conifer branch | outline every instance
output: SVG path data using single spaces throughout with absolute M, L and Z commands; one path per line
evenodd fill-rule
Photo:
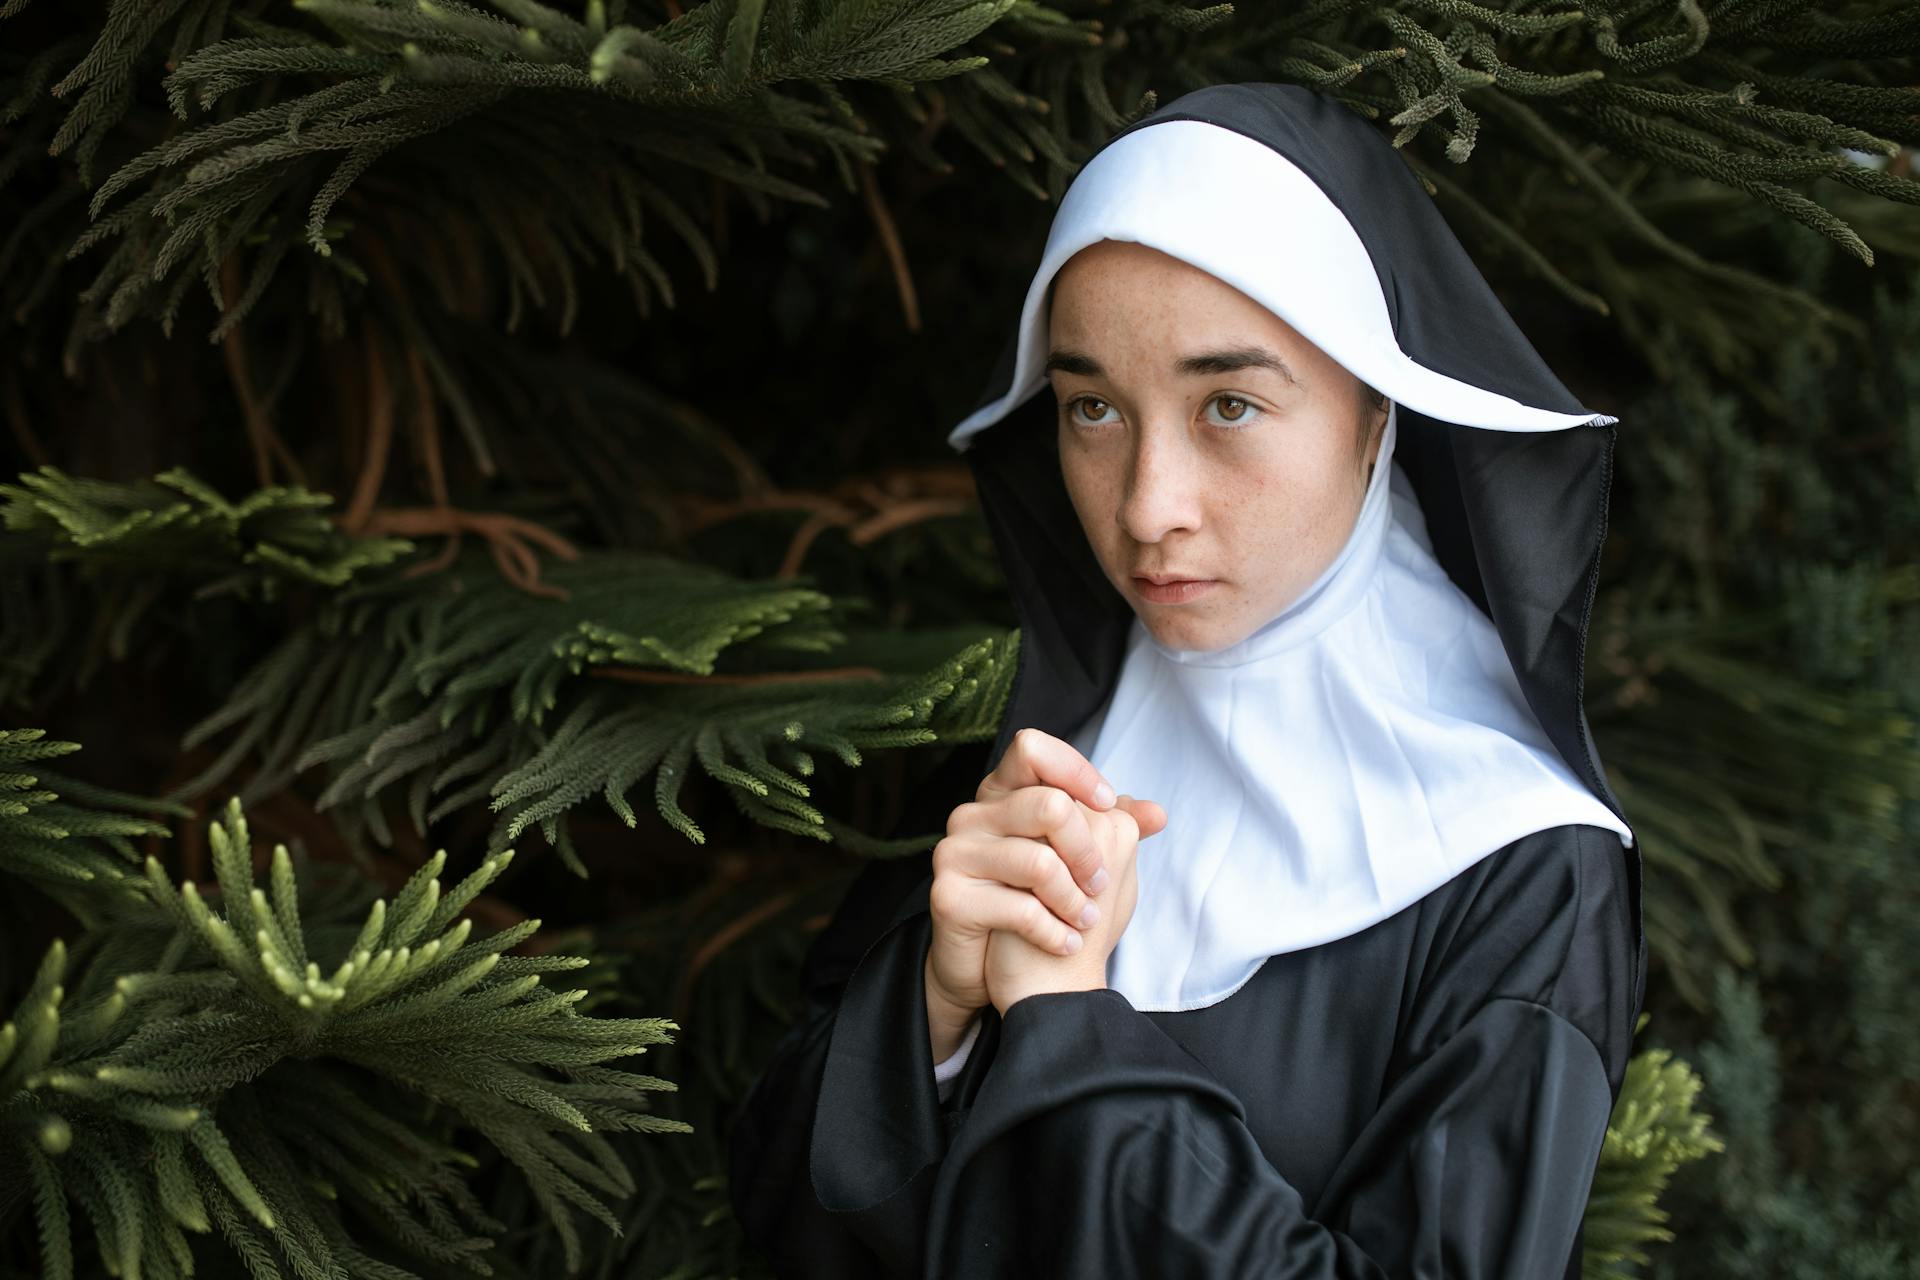
M 1621 1263 L 1643 1266 L 1651 1262 L 1643 1245 L 1675 1238 L 1665 1224 L 1671 1215 L 1657 1203 L 1675 1173 L 1684 1165 L 1725 1150 L 1725 1143 L 1709 1129 L 1713 1117 L 1694 1109 L 1703 1081 L 1686 1062 L 1675 1060 L 1670 1050 L 1649 1047 L 1630 1058 L 1620 1093 L 1612 1110 L 1582 1223 L 1582 1277 L 1593 1280 L 1622 1275 Z
M 1778 856 L 1804 839 L 1794 820 L 1820 803 L 1845 805 L 1859 829 L 1878 839 L 1898 840 L 1900 807 L 1920 794 L 1920 753 L 1914 720 L 1887 693 L 1827 691 L 1752 658 L 1747 651 L 1786 624 L 1780 614 L 1722 618 L 1716 622 L 1627 616 L 1625 596 L 1615 591 L 1597 614 L 1588 704 L 1622 806 L 1631 815 L 1649 867 L 1685 891 L 1649 899 L 1643 909 L 1650 946 L 1662 957 L 1678 990 L 1697 1005 L 1706 1001 L 1705 965 L 1711 960 L 1688 942 L 1701 922 L 1725 955 L 1743 965 L 1754 963 L 1753 949 L 1734 919 L 1729 883 L 1776 890 L 1781 884 Z
M 911 646 L 895 642 L 891 664 L 830 670 L 792 665 L 792 654 L 829 655 L 845 643 L 826 596 L 799 584 L 745 582 L 663 557 L 594 553 L 554 569 L 566 601 L 533 601 L 470 563 L 424 597 L 387 587 L 345 593 L 338 605 L 294 633 L 242 680 L 226 705 L 188 731 L 188 747 L 236 725 L 239 730 L 217 760 L 176 794 L 203 794 L 251 757 L 259 762 L 242 798 L 270 794 L 313 765 L 330 771 L 318 802 L 348 827 L 387 841 L 385 797 L 401 798 L 417 829 L 482 798 L 499 814 L 490 842 L 501 848 L 535 825 L 567 857 L 564 816 L 596 793 L 630 827 L 639 822 L 628 793 L 651 780 L 660 817 L 697 843 L 706 835 L 680 805 L 688 767 L 697 762 L 755 822 L 825 841 L 833 837 L 825 815 L 808 802 L 815 757 L 823 750 L 856 767 L 864 750 L 974 739 L 994 732 L 1014 668 L 1012 640 L 975 634 L 920 670 L 899 669 Z M 601 670 L 616 673 L 613 682 L 579 679 Z M 745 670 L 719 671 L 723 654 Z
M 80 750 L 78 743 L 46 739 L 43 729 L 0 730 L 0 873 L 30 882 L 85 924 L 97 923 L 103 904 L 137 895 L 139 855 L 132 843 L 133 836 L 166 836 L 166 826 L 137 812 L 158 810 L 185 817 L 189 811 L 182 806 L 151 801 L 90 785 L 37 767 L 37 762 Z
M 9 533 L 36 540 L 49 560 L 79 562 L 95 569 L 119 568 L 180 573 L 205 578 L 221 574 L 223 590 L 258 590 L 269 599 L 289 581 L 339 587 L 358 574 L 390 564 L 413 548 L 403 539 L 344 535 L 316 511 L 331 504 L 332 498 L 296 487 L 267 486 L 233 503 L 180 467 L 147 481 L 123 484 L 72 477 L 49 465 L 20 477 L 18 484 L 0 484 L 0 519 Z
M 142 932 L 116 932 L 114 947 L 94 948 L 76 972 L 58 941 L 0 1031 L 0 1194 L 24 1178 L 32 1196 L 46 1275 L 72 1276 L 74 1219 L 91 1223 L 106 1265 L 119 1275 L 181 1276 L 190 1272 L 186 1234 L 217 1229 L 257 1275 L 412 1275 L 393 1263 L 434 1260 L 488 1275 L 484 1252 L 503 1228 L 463 1185 L 471 1160 L 452 1143 L 462 1129 L 485 1137 L 511 1162 L 565 1245 L 568 1270 L 581 1266 L 577 1213 L 620 1230 L 606 1200 L 631 1194 L 635 1182 L 600 1133 L 687 1133 L 687 1124 L 654 1113 L 651 1097 L 672 1083 L 604 1064 L 669 1042 L 675 1025 L 661 1018 L 599 1018 L 576 1010 L 585 991 L 547 991 L 539 974 L 586 964 L 585 959 L 547 956 L 529 973 L 502 955 L 537 930 L 538 921 L 481 939 L 459 914 L 508 863 L 510 851 L 490 857 L 449 891 L 440 886 L 445 853 L 435 854 L 391 900 L 375 899 L 357 926 L 334 899 L 318 911 L 301 905 L 301 874 L 283 845 L 272 850 L 266 887 L 257 884 L 246 821 L 235 800 L 210 831 L 216 887 L 172 883 L 156 860 L 147 858 L 137 906 L 151 918 Z M 349 1208 L 392 1227 L 390 1263 L 349 1242 Z M 0 737 L 0 751 L 47 754 L 31 732 Z M 0 857 L 20 844 L 14 830 L 0 824 Z M 438 1107 L 447 1120 L 423 1125 L 422 1106 Z

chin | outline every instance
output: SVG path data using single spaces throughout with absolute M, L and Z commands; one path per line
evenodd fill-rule
M 1154 639 L 1165 648 L 1189 651 L 1211 652 L 1226 648 L 1244 637 L 1245 633 L 1237 633 L 1217 620 L 1210 620 L 1191 617 L 1170 617 L 1171 610 L 1147 604 L 1135 610 Z

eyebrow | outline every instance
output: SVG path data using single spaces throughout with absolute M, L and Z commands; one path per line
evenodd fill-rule
M 1177 358 L 1172 366 L 1175 372 L 1183 376 L 1215 375 L 1251 368 L 1265 369 L 1275 373 L 1294 386 L 1304 389 L 1303 384 L 1280 356 L 1266 348 L 1249 346 L 1196 353 Z M 1050 353 L 1042 372 L 1049 374 L 1056 370 L 1084 377 L 1103 377 L 1104 372 L 1098 362 L 1084 353 L 1068 349 L 1055 349 Z

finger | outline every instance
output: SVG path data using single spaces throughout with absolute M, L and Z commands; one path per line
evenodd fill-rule
M 1164 807 L 1155 802 L 1121 794 L 1117 799 L 1116 807 L 1124 808 L 1133 816 L 1139 827 L 1139 838 L 1144 839 L 1156 834 L 1166 827 L 1167 815 Z
M 1117 799 L 1113 788 L 1073 745 L 1036 728 L 1028 727 L 1017 731 L 998 765 L 981 783 L 975 799 L 983 800 L 1033 785 L 1056 786 L 1090 807 L 1105 812 Z
M 1099 920 L 1099 909 L 1075 881 L 1057 850 L 1044 840 L 1010 837 L 984 843 L 979 847 L 977 859 L 967 859 L 968 863 L 977 863 L 979 870 L 969 872 L 979 877 L 1029 891 L 1063 922 L 1077 928 L 1089 928 Z
M 1100 911 L 1083 891 L 1057 849 L 1048 840 L 1002 834 L 991 827 L 976 827 L 949 834 L 937 844 L 932 858 L 937 886 L 956 877 L 999 882 L 1032 892 L 1066 924 L 1086 929 L 1098 922 Z M 1058 802 L 1072 809 L 1075 817 L 1085 824 L 1088 812 L 1055 790 Z M 1002 808 L 1003 804 L 971 806 L 983 810 Z M 1086 839 L 1094 841 L 1090 830 Z
M 989 929 L 998 929 L 1017 934 L 1038 948 L 1057 955 L 1072 955 L 1082 948 L 1083 942 L 1080 932 L 1063 924 L 1030 892 L 1003 884 L 984 880 L 967 883 L 955 897 L 960 909 L 969 919 Z
M 979 830 L 947 835 L 934 849 L 933 911 L 936 917 L 968 934 L 976 934 L 984 928 L 977 922 L 956 917 L 960 885 L 974 881 L 1000 883 L 1031 892 L 1064 923 L 1083 930 L 1097 924 L 1102 912 L 1080 888 L 1056 849 L 1046 841 Z
M 1003 795 L 980 806 L 988 812 L 984 822 L 1002 835 L 1027 837 L 1046 841 L 1065 865 L 1074 882 L 1095 894 L 1104 886 L 1097 876 L 1104 866 L 1104 857 L 1090 820 L 1098 820 L 1099 815 L 1056 787 L 1036 785 Z

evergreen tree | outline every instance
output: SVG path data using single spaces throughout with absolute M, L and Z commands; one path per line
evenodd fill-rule
M 1588 1274 L 1900 1275 L 1920 1260 L 1913 1002 L 1920 681 L 1901 659 L 1920 637 L 1920 342 L 1917 11 L 1886 0 L 1488 6 L 1457 0 L 1184 6 L 1164 0 L 487 0 L 0 0 L 0 296 L 10 355 L 0 385 L 0 723 L 0 761 L 0 1274 L 301 1276 L 750 1274 L 720 1182 L 726 1113 L 795 1012 L 794 966 L 859 859 L 924 850 L 937 833 L 884 840 L 908 790 L 951 745 L 993 735 L 1020 642 L 965 475 L 942 443 L 1004 335 L 1055 200 L 1091 148 L 1154 104 L 1210 82 L 1271 78 L 1316 86 L 1379 123 L 1577 396 L 1622 418 L 1621 471 L 1588 671 L 1595 733 L 1647 851 L 1651 1036 L 1629 1072 L 1587 1211 Z M 82 740 L 86 769 L 46 770 Z

